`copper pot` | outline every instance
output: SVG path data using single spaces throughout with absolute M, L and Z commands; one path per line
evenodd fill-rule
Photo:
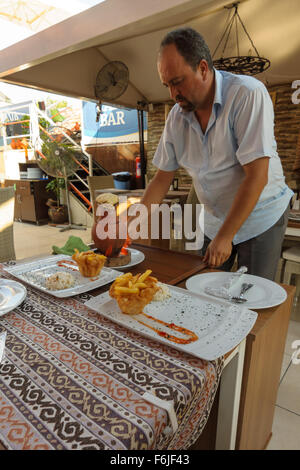
M 103 216 L 97 217 L 92 227 L 92 238 L 96 247 L 100 252 L 106 256 L 111 257 L 117 257 L 120 253 L 120 252 L 126 241 L 127 237 L 120 238 L 119 233 L 119 223 L 120 221 L 118 216 L 113 218 L 108 224 L 108 228 L 112 228 L 113 224 L 114 225 L 116 237 L 114 238 L 110 237 L 107 232 L 106 238 L 102 237 L 105 233 L 101 234 L 101 238 L 98 236 L 100 229 L 100 225 L 98 228 L 98 235 L 97 233 L 97 226 L 100 221 L 108 215 L 104 214 Z

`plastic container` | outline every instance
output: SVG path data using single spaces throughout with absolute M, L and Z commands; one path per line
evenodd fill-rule
M 30 179 L 41 179 L 42 177 L 42 170 L 39 168 L 28 168 L 27 171 L 27 178 Z
M 131 172 L 119 172 L 117 173 L 112 173 L 112 174 L 114 178 L 114 185 L 116 189 L 130 189 Z

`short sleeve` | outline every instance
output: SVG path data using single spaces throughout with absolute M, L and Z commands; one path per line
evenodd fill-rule
M 173 130 L 173 126 L 172 111 L 171 111 L 166 121 L 164 130 L 162 134 L 157 148 L 154 155 L 152 163 L 159 169 L 165 171 L 174 171 L 180 167 L 177 160 L 173 141 L 172 134 Z
M 276 145 L 274 135 L 274 115 L 272 102 L 268 92 L 264 87 L 257 87 L 246 91 L 240 99 L 235 111 L 234 120 L 234 133 L 237 144 L 236 157 L 242 166 L 260 157 L 271 157 L 276 149 Z

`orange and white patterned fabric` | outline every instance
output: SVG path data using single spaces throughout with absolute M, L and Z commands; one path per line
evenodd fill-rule
M 0 440 L 8 449 L 21 450 L 79 450 L 83 449 L 108 450 L 186 449 L 196 441 L 206 424 L 215 396 L 223 366 L 223 357 L 216 361 L 208 362 L 180 352 L 115 324 L 87 308 L 84 303 L 92 294 L 82 294 L 74 298 L 60 299 L 26 286 L 28 294 L 25 300 L 19 307 L 0 318 L 0 332 L 7 331 L 5 357 L 0 366 Z M 166 410 L 148 402 L 142 397 L 145 392 L 155 393 L 160 399 L 173 401 L 179 429 L 173 435 Z M 1 276 L 11 278 L 2 266 Z

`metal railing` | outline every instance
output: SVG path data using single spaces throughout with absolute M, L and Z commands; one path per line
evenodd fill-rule
M 93 176 L 93 167 L 94 165 L 100 169 L 105 174 L 109 174 L 98 162 L 94 162 L 91 155 L 82 148 L 64 129 L 62 125 L 58 124 L 44 112 L 42 111 L 34 101 L 27 101 L 14 105 L 9 105 L 4 108 L 0 109 L 3 113 L 7 112 L 16 116 L 20 114 L 20 120 L 15 119 L 14 121 L 2 122 L 0 123 L 5 126 L 16 124 L 20 124 L 29 123 L 28 129 L 28 133 L 19 135 L 7 136 L 6 131 L 3 134 L 4 144 L 5 146 L 10 145 L 8 141 L 25 138 L 27 141 L 27 150 L 31 150 L 37 151 L 42 158 L 46 158 L 41 151 L 36 149 L 37 140 L 40 136 L 41 131 L 51 137 L 52 137 L 45 127 L 40 124 L 40 118 L 48 122 L 51 127 L 58 127 L 61 133 L 64 137 L 81 155 L 82 161 L 77 160 L 78 168 L 82 170 L 86 176 Z M 88 207 L 88 211 L 90 211 L 92 207 L 91 201 L 72 183 L 68 180 L 68 185 L 72 190 L 73 194 L 79 197 Z M 82 185 L 89 190 L 89 186 L 84 176 L 80 176 L 77 171 L 73 171 L 74 182 L 78 181 Z M 18 109 L 28 106 L 28 113 L 17 112 Z M 22 119 L 22 114 L 27 116 L 29 113 L 30 119 Z M 18 146 L 20 144 L 16 142 Z

